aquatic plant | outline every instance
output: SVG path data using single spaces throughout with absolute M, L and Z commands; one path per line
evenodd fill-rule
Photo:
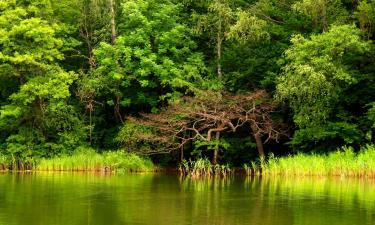
M 262 171 L 262 169 L 266 167 L 266 162 L 263 158 L 259 159 L 260 160 L 250 162 L 250 166 L 249 164 L 245 164 L 244 163 L 243 168 L 247 176 L 256 175 L 261 175 Z M 269 159 L 273 158 L 273 154 L 271 152 Z
M 249 164 L 245 164 L 244 163 L 243 168 L 247 176 L 248 174 L 248 176 L 252 175 L 252 171 L 251 166 L 247 165 Z M 252 161 L 251 163 L 253 163 Z
M 228 164 L 224 165 L 218 165 L 220 164 L 213 165 L 208 158 L 201 158 L 194 161 L 192 160 L 186 161 L 188 160 L 183 160 L 179 167 L 179 171 L 184 175 L 190 176 L 190 177 L 194 178 L 203 177 L 222 176 L 226 176 L 232 174 L 232 170 Z

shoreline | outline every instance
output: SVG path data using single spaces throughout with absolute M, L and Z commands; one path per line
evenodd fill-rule
M 179 175 L 183 177 L 189 177 L 197 179 L 216 178 L 239 177 L 262 178 L 325 178 L 344 178 L 367 179 L 375 179 L 375 175 L 358 175 L 336 174 L 296 174 L 280 173 L 276 174 L 270 173 L 263 173 L 261 174 L 257 173 L 247 174 L 245 169 L 239 168 L 234 168 L 232 173 L 225 176 L 220 175 L 202 176 L 194 176 L 183 174 L 176 168 L 170 168 L 159 169 L 155 170 L 141 171 L 112 170 L 114 171 L 90 170 L 8 170 L 0 170 L 0 173 L 23 173 L 27 174 L 36 173 L 55 173 L 78 174 L 98 174 L 105 175 L 126 174 L 130 174 L 134 175 L 139 174 L 156 174 L 175 175 Z

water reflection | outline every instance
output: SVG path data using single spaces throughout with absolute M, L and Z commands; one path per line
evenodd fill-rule
M 116 175 L 65 173 L 40 173 L 36 174 L 0 174 L 0 225 L 33 225 L 46 224 L 50 225 L 119 224 L 158 224 L 169 225 L 192 224 L 245 224 L 280 225 L 325 224 L 330 225 L 375 224 L 375 180 L 328 178 L 289 178 L 229 177 L 225 179 L 208 179 L 204 180 L 180 179 L 176 176 L 148 174 L 124 175 Z
M 374 224 L 375 218 L 375 180 L 369 179 L 360 179 L 333 177 L 304 177 L 300 178 L 292 177 L 271 177 L 267 178 L 248 178 L 245 183 L 245 188 L 253 190 L 261 196 L 261 203 L 269 205 L 265 208 L 289 209 L 288 211 L 292 212 L 293 224 L 327 224 L 331 225 L 340 224 Z M 268 222 L 265 224 L 272 224 L 274 218 L 264 215 Z

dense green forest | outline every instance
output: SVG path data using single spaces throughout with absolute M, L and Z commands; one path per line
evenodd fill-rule
M 368 0 L 107 0 L 0 0 L 0 159 L 26 163 L 39 159 L 72 155 L 86 148 L 105 154 L 115 151 L 124 151 L 147 156 L 159 165 L 173 166 L 186 159 L 208 158 L 211 162 L 236 166 L 270 155 L 282 156 L 299 152 L 327 154 L 344 146 L 351 146 L 356 151 L 374 141 L 375 115 L 375 46 L 372 41 L 375 33 L 375 1 Z

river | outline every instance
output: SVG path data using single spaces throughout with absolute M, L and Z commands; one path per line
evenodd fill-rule
M 182 179 L 176 175 L 152 174 L 130 174 L 116 175 L 85 173 L 0 173 L 0 225 L 134 225 L 238 225 L 375 225 L 375 180 L 370 179 L 338 178 L 314 178 L 310 177 L 298 178 L 272 177 L 268 178 L 250 177 L 231 177 L 223 179 L 206 179 L 202 180 Z

